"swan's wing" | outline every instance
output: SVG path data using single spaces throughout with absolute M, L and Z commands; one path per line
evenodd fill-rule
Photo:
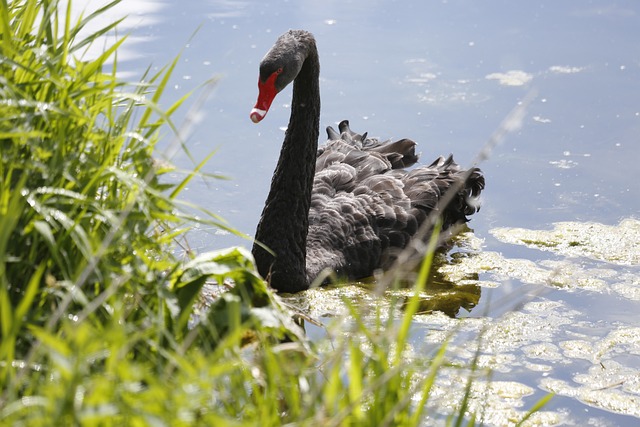
M 377 153 L 388 161 L 391 168 L 396 169 L 404 168 L 414 165 L 418 160 L 419 156 L 415 151 L 416 143 L 409 139 L 403 139 L 396 141 L 389 140 L 381 141 L 376 138 L 371 138 L 367 137 L 367 133 L 359 134 L 352 131 L 347 120 L 343 120 L 339 125 L 340 133 L 330 126 L 327 129 L 328 141 L 318 149 L 317 157 L 319 158 L 327 152 L 346 152 L 355 150 L 372 153 Z
M 382 154 L 391 162 L 393 169 L 402 169 L 413 165 L 418 161 L 419 155 L 415 153 L 415 149 L 416 143 L 409 139 L 402 139 L 394 142 L 388 141 L 383 143 L 377 142 L 369 144 L 364 144 L 363 149 L 368 151 L 375 152 Z
M 332 165 L 316 175 L 309 216 L 309 231 L 307 239 L 307 270 L 311 280 L 328 267 L 341 276 L 359 278 L 371 275 L 373 271 L 381 266 L 381 259 L 390 247 L 404 247 L 418 226 L 415 219 L 407 213 L 411 210 L 411 202 L 402 189 L 402 182 L 393 176 L 383 174 L 370 176 L 360 182 L 358 171 L 352 166 L 343 163 Z
M 309 219 L 309 232 L 307 242 L 307 270 L 311 280 L 327 267 L 346 277 L 359 278 L 371 275 L 376 268 L 382 267 L 393 258 L 394 254 L 406 246 L 422 222 L 435 210 L 442 216 L 444 230 L 453 224 L 468 221 L 467 217 L 479 209 L 477 199 L 484 186 L 484 177 L 479 169 L 462 170 L 452 157 L 440 157 L 430 164 L 408 171 L 400 168 L 416 163 L 415 143 L 408 139 L 381 142 L 350 130 L 347 121 L 340 123 L 340 134 L 332 128 L 328 129 L 329 140 L 318 152 Z M 448 206 L 439 206 L 442 196 L 449 191 L 456 191 Z
M 367 177 L 378 174 L 382 174 L 391 169 L 393 165 L 384 155 L 374 152 L 367 152 L 353 146 L 342 140 L 332 141 L 323 147 L 323 151 L 319 154 L 316 160 L 316 175 L 320 173 L 324 170 L 336 165 L 347 165 L 355 169 L 355 175 L 354 182 L 361 181 Z

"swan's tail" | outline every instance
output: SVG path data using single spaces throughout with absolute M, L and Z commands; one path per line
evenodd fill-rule
M 480 169 L 475 167 L 465 171 L 454 160 L 450 154 L 447 158 L 441 156 L 428 166 L 419 167 L 409 172 L 401 178 L 405 186 L 404 191 L 410 199 L 414 212 L 419 223 L 423 222 L 434 210 L 441 216 L 444 230 L 454 224 L 468 222 L 468 216 L 480 210 L 479 197 L 485 186 L 485 179 Z

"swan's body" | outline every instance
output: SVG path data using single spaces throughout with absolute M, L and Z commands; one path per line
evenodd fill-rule
M 465 173 L 451 158 L 439 158 L 430 165 L 407 171 L 403 169 L 416 163 L 415 143 L 407 139 L 382 142 L 352 132 L 345 120 L 339 126 L 340 133 L 328 127 L 329 141 L 318 150 L 320 104 L 319 87 L 319 64 L 315 41 L 310 33 L 298 30 L 283 34 L 261 62 L 258 101 L 251 114 L 251 119 L 256 123 L 264 118 L 275 95 L 293 80 L 292 112 L 268 197 L 257 229 L 253 251 L 258 270 L 278 291 L 293 292 L 307 289 L 323 270 L 331 269 L 341 276 L 355 279 L 369 276 L 378 268 L 384 268 L 398 251 L 405 247 L 422 222 L 436 206 L 449 187 L 465 180 Z M 444 229 L 455 223 L 467 221 L 466 216 L 474 213 L 479 207 L 469 198 L 476 198 L 484 187 L 484 179 L 480 171 L 474 168 L 447 207 L 439 207 Z

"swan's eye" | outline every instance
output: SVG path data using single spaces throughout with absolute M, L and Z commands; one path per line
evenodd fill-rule
M 283 72 L 283 68 L 281 67 L 276 70 L 276 74 L 281 74 Z

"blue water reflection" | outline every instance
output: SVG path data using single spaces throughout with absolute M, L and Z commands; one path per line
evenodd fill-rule
M 265 121 L 255 126 L 247 116 L 255 101 L 259 61 L 279 34 L 291 28 L 305 28 L 316 34 L 321 60 L 322 126 L 330 125 L 349 118 L 353 129 L 381 137 L 409 137 L 417 141 L 425 163 L 441 154 L 454 153 L 459 164 L 468 165 L 507 113 L 534 87 L 538 94 L 521 128 L 493 151 L 489 160 L 481 165 L 488 180 L 482 211 L 469 223 L 488 249 L 522 257 L 525 252 L 539 259 L 548 256 L 503 244 L 492 237 L 488 230 L 499 226 L 546 228 L 556 221 L 595 221 L 611 224 L 640 212 L 640 186 L 636 180 L 640 153 L 640 49 L 640 5 L 633 1 L 533 2 L 452 0 L 413 2 L 383 0 L 299 1 L 196 1 L 166 2 L 150 15 L 161 20 L 142 21 L 130 31 L 138 43 L 120 65 L 129 73 L 142 72 L 151 61 L 158 68 L 181 53 L 166 105 L 215 76 L 220 77 L 213 96 L 206 104 L 186 144 L 198 160 L 217 149 L 205 171 L 230 176 L 231 181 L 195 180 L 184 194 L 188 200 L 220 215 L 241 231 L 252 236 L 264 201 L 289 117 L 290 88 L 279 95 Z M 621 320 L 637 327 L 640 321 L 631 318 L 638 310 L 638 303 L 607 295 L 553 291 L 549 297 L 579 308 L 590 322 L 602 322 L 604 329 Z M 249 242 L 213 229 L 199 229 L 189 236 L 194 250 L 203 251 Z M 571 416 L 583 420 L 607 419 L 618 425 L 632 425 L 633 419 L 590 408 L 584 416 L 580 405 Z M 537 386 L 536 373 L 524 372 L 518 380 Z M 186 156 L 180 155 L 172 160 L 185 169 L 193 166 Z M 136 2 L 129 2 L 129 14 L 141 16 Z M 562 397 L 553 408 L 578 404 Z M 557 375 L 569 375 L 558 367 Z

